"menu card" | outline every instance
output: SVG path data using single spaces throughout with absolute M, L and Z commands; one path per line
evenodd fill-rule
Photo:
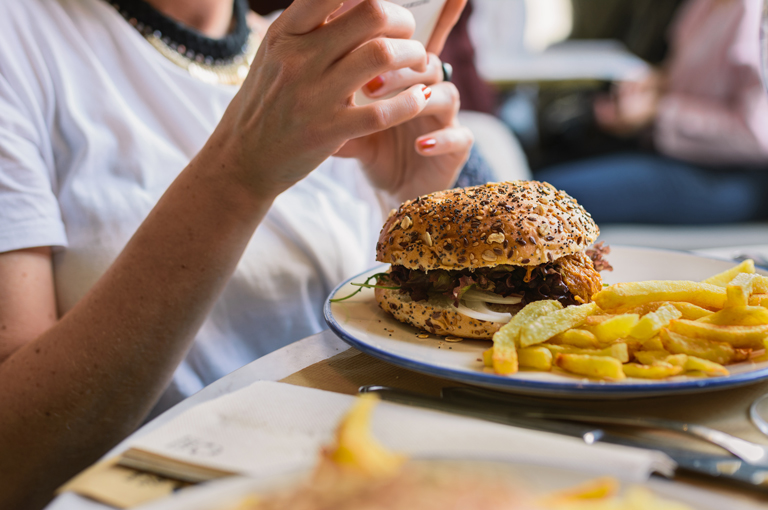
M 188 481 L 199 481 L 237 473 L 257 477 L 309 468 L 315 464 L 321 447 L 331 442 L 337 424 L 353 403 L 355 397 L 281 383 L 261 381 L 235 392 L 200 405 L 180 415 L 162 427 L 135 440 L 119 461 L 121 465 L 136 467 L 140 463 L 143 470 Z M 390 449 L 420 458 L 487 459 L 555 466 L 590 473 L 609 473 L 629 481 L 643 481 L 654 471 L 670 474 L 675 464 L 663 453 L 606 444 L 588 445 L 577 439 L 503 425 L 441 412 L 383 402 L 375 410 L 372 423 L 374 436 Z

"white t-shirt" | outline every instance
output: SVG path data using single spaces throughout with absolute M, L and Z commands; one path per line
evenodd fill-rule
M 54 246 L 55 284 L 60 315 L 69 310 L 107 269 L 165 190 L 207 140 L 236 91 L 235 87 L 202 83 L 163 57 L 105 0 L 0 0 L 0 252 L 36 246 Z M 157 409 L 161 410 L 257 357 L 324 328 L 321 303 L 336 283 L 373 265 L 375 242 L 382 220 L 374 193 L 354 161 L 331 158 L 301 182 L 278 197 L 262 225 L 257 230 L 226 289 L 205 322 Z

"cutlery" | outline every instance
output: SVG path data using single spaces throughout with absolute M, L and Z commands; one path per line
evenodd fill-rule
M 443 399 L 457 403 L 470 403 L 475 405 L 481 401 L 488 405 L 501 405 L 514 406 L 515 413 L 519 416 L 531 418 L 572 421 L 610 425 L 616 425 L 676 432 L 695 437 L 719 446 L 746 462 L 755 466 L 768 467 L 768 447 L 753 443 L 699 424 L 647 417 L 627 417 L 591 411 L 587 412 L 581 410 L 560 406 L 556 409 L 537 401 L 483 389 L 459 387 L 443 388 Z
M 601 429 L 584 425 L 556 423 L 551 421 L 517 417 L 510 413 L 489 412 L 481 407 L 465 405 L 461 403 L 455 403 L 443 399 L 383 386 L 370 385 L 361 387 L 358 393 L 376 393 L 383 399 L 407 405 L 415 406 L 452 413 L 499 423 L 548 432 L 558 433 L 581 438 L 586 444 L 592 444 L 600 440 L 605 432 Z
M 745 253 L 734 257 L 733 261 L 741 262 L 747 259 L 752 259 L 756 266 L 760 266 L 768 269 L 768 257 L 762 255 L 757 253 Z
M 758 429 L 765 434 L 768 435 L 768 394 L 764 394 L 752 403 L 749 410 L 751 420 Z
M 675 473 L 698 477 L 706 480 L 758 491 L 762 493 L 768 492 L 768 470 L 736 459 L 731 456 L 716 455 L 688 450 L 655 445 L 651 441 L 618 436 L 595 428 L 536 418 L 529 418 L 518 416 L 514 407 L 489 404 L 488 395 L 482 395 L 472 401 L 458 401 L 461 395 L 472 395 L 461 391 L 472 388 L 446 388 L 442 391 L 447 396 L 439 398 L 383 386 L 370 385 L 359 388 L 359 393 L 375 393 L 385 400 L 407 405 L 432 409 L 476 418 L 533 430 L 544 431 L 578 438 L 588 444 L 601 442 L 660 451 L 670 457 L 677 465 Z M 671 477 L 673 473 L 661 472 L 663 476 Z M 525 399 L 508 396 L 514 399 L 523 400 Z

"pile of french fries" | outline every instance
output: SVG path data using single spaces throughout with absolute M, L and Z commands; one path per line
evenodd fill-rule
M 484 352 L 483 361 L 487 369 L 501 375 L 513 375 L 521 368 L 549 371 L 556 367 L 567 372 L 591 378 L 613 381 L 629 378 L 662 379 L 681 375 L 704 377 L 729 375 L 726 365 L 748 360 L 761 361 L 768 359 L 768 277 L 756 274 L 753 260 L 747 260 L 732 268 L 700 282 L 684 281 L 649 281 L 614 284 L 595 294 L 591 303 L 566 307 L 555 301 L 539 301 L 528 304 L 493 336 L 493 347 Z

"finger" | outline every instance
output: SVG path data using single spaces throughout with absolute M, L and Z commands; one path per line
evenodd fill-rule
M 399 69 L 387 72 L 374 78 L 363 87 L 364 92 L 370 97 L 374 98 L 386 96 L 393 92 L 401 90 L 415 84 L 433 85 L 442 81 L 443 74 L 442 67 L 442 63 L 436 55 L 432 54 L 428 54 L 428 59 L 425 72 L 418 72 L 409 68 Z
M 431 92 L 431 96 L 429 101 L 418 117 L 431 116 L 435 117 L 440 125 L 445 126 L 449 126 L 455 123 L 457 114 L 460 108 L 460 99 L 458 90 L 452 83 L 443 82 L 430 86 Z
M 424 156 L 436 156 L 454 153 L 468 153 L 474 142 L 474 138 L 472 133 L 468 128 L 460 126 L 446 128 L 432 132 L 417 139 L 415 143 L 416 152 Z
M 390 99 L 384 99 L 368 105 L 351 107 L 346 113 L 347 120 L 345 130 L 347 139 L 357 138 L 388 129 L 407 121 L 418 115 L 425 107 L 432 92 L 427 86 L 416 85 Z
M 430 53 L 440 54 L 442 50 L 449 33 L 459 19 L 466 4 L 467 0 L 447 0 L 439 18 L 434 31 L 426 48 Z
M 333 53 L 329 55 L 331 61 L 335 61 L 354 50 L 369 40 L 381 37 L 408 39 L 412 36 L 415 26 L 415 21 L 411 12 L 404 8 L 392 2 L 379 0 L 367 0 L 357 5 L 349 11 L 342 14 L 322 27 L 312 36 L 316 38 L 315 44 L 321 44 L 327 40 L 333 40 Z
M 334 77 L 331 87 L 346 94 L 351 94 L 358 90 L 375 77 L 388 71 L 404 68 L 412 68 L 418 71 L 425 71 L 427 60 L 426 52 L 422 44 L 416 41 L 401 39 L 378 38 L 367 42 L 335 64 L 333 68 Z
M 328 17 L 343 5 L 340 0 L 295 0 L 280 16 L 275 22 L 290 34 L 299 35 L 309 33 L 325 23 Z

